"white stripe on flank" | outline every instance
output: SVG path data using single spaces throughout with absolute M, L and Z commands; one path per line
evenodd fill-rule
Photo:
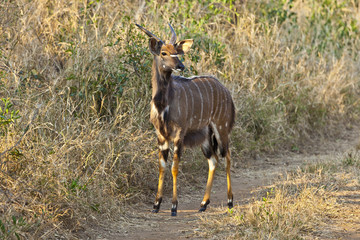
M 190 128 L 192 125 L 193 117 L 194 111 L 193 113 L 194 109 L 194 102 L 192 90 L 189 88 L 188 87 L 191 97 L 191 103 L 192 101 L 191 108 L 190 123 Z
M 223 97 L 220 93 L 218 97 L 218 104 L 217 102 L 218 106 L 220 103 L 220 112 L 219 110 L 218 115 L 216 119 L 221 119 L 221 115 L 223 106 Z M 219 88 L 220 88 L 219 90 L 218 88 L 219 91 L 220 89 L 222 90 L 222 91 L 220 92 L 224 93 L 223 92 L 222 86 L 221 88 L 221 84 Z
M 209 99 L 210 111 L 209 124 L 213 115 L 213 108 L 214 96 L 213 89 L 209 80 L 206 81 L 207 84 L 210 88 L 210 94 L 211 92 Z
M 202 117 L 203 113 L 203 99 L 201 91 L 196 82 L 193 81 L 192 84 L 193 82 L 196 87 L 199 93 L 201 100 L 201 110 L 199 122 L 198 128 L 200 128 L 201 124 Z
M 227 99 L 227 91 L 225 87 L 223 86 L 222 85 L 225 97 L 225 109 L 224 114 L 228 114 L 227 111 L 228 100 Z
M 209 94 L 207 88 L 207 87 L 204 82 L 205 81 L 207 81 L 207 78 L 203 78 L 205 79 L 201 79 L 200 83 L 201 82 L 203 86 L 204 91 L 205 90 L 207 98 L 205 102 L 205 103 L 208 107 L 209 103 Z M 207 121 L 208 120 L 209 111 L 205 111 L 204 114 L 205 121 Z M 207 113 L 208 115 L 206 115 Z
M 225 87 L 221 84 L 220 85 L 223 95 L 221 98 L 220 104 L 221 103 L 220 113 L 225 114 L 227 114 L 227 92 Z M 220 119 L 222 117 L 221 114 L 219 114 L 218 119 Z M 222 111 L 224 107 L 224 100 L 225 102 L 225 107 L 224 112 Z
M 180 117 L 181 116 L 180 103 L 180 91 L 178 91 L 178 116 Z
M 189 108 L 188 103 L 188 99 L 186 91 L 186 88 L 185 90 L 181 84 L 178 85 L 181 87 L 182 91 L 184 91 L 185 97 L 185 104 L 187 111 L 184 112 L 186 112 L 185 115 L 186 113 L 185 119 L 187 119 L 188 115 L 188 106 Z M 180 100 L 178 104 L 180 105 Z
M 213 113 L 213 119 L 215 118 L 218 112 L 219 101 L 219 97 L 218 88 L 217 86 L 215 87 L 216 93 L 216 102 L 215 101 L 215 97 L 214 100 L 214 104 L 216 103 L 216 107 L 214 112 Z

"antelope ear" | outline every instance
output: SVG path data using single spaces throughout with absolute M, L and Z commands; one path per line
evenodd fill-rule
M 178 41 L 180 42 L 176 43 L 176 49 L 178 53 L 182 54 L 187 53 L 190 49 L 193 43 L 193 40 L 191 39 L 185 39 L 187 40 Z
M 152 38 L 149 39 L 149 48 L 150 50 L 153 55 L 159 55 L 160 53 L 161 47 L 163 43 L 152 37 Z

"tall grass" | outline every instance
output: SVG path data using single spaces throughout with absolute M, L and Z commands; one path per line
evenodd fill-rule
M 232 136 L 232 151 L 235 161 L 254 152 L 276 150 L 282 147 L 290 147 L 314 132 L 326 132 L 330 124 L 358 118 L 359 110 L 359 16 L 358 6 L 351 1 L 242 1 L 238 2 L 213 0 L 201 1 L 122 1 L 118 2 L 100 1 L 53 1 L 37 0 L 29 2 L 16 0 L 0 2 L 0 97 L 9 100 L 21 118 L 9 122 L 0 138 L 0 152 L 5 152 L 0 159 L 0 213 L 4 227 L 14 235 L 20 233 L 28 237 L 45 238 L 54 232 L 47 232 L 56 224 L 58 232 L 76 230 L 82 215 L 97 214 L 114 217 L 124 210 L 124 203 L 151 200 L 157 177 L 156 143 L 152 127 L 148 121 L 151 94 L 150 73 L 152 58 L 147 47 L 147 38 L 133 26 L 137 22 L 167 40 L 171 33 L 165 23 L 171 21 L 180 38 L 194 38 L 193 51 L 185 57 L 186 75 L 201 74 L 214 74 L 231 90 L 237 110 L 236 124 Z M 206 163 L 198 152 L 187 151 L 183 174 L 185 183 L 195 181 L 194 173 L 202 172 Z M 19 218 L 28 224 L 14 225 Z

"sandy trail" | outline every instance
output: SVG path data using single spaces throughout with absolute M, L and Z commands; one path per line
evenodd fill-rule
M 226 206 L 227 199 L 226 194 L 226 179 L 225 172 L 217 172 L 215 178 L 211 198 L 211 203 L 205 213 L 198 213 L 199 205 L 204 194 L 204 190 L 196 192 L 186 192 L 185 190 L 179 194 L 179 202 L 178 217 L 170 217 L 171 199 L 171 195 L 164 195 L 164 201 L 158 214 L 151 214 L 152 204 L 143 205 L 127 213 L 121 221 L 96 227 L 89 231 L 85 234 L 91 239 L 157 239 L 197 239 L 195 232 L 201 230 L 198 224 L 203 214 L 212 215 L 226 214 L 227 209 Z M 240 206 L 246 204 L 254 197 L 253 192 L 260 188 L 265 188 L 271 184 L 282 175 L 288 171 L 293 170 L 306 163 L 326 161 L 341 157 L 344 153 L 353 149 L 359 144 L 359 127 L 354 127 L 343 131 L 341 135 L 335 139 L 317 142 L 316 146 L 308 147 L 306 152 L 298 153 L 287 152 L 281 155 L 260 157 L 254 160 L 248 161 L 245 168 L 239 163 L 232 168 L 232 182 L 234 197 L 234 206 Z M 360 225 L 358 231 L 348 233 L 347 239 L 360 239 Z

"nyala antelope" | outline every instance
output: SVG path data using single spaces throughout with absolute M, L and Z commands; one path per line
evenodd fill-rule
M 136 23 L 139 28 L 149 36 L 149 50 L 154 55 L 152 69 L 152 95 L 150 119 L 156 130 L 159 147 L 159 175 L 158 188 L 153 211 L 155 214 L 159 211 L 163 195 L 163 185 L 165 169 L 169 152 L 169 142 L 174 141 L 174 153 L 172 166 L 173 186 L 173 193 L 171 215 L 176 217 L 178 204 L 177 195 L 177 179 L 180 156 L 183 147 L 192 147 L 200 145 L 203 153 L 208 160 L 209 170 L 205 194 L 199 211 L 204 212 L 210 202 L 210 194 L 213 182 L 214 173 L 218 162 L 218 155 L 226 159 L 227 187 L 228 207 L 233 208 L 233 196 L 231 187 L 230 168 L 229 135 L 234 124 L 235 112 L 233 101 L 229 91 L 214 76 L 197 76 L 189 78 L 172 75 L 172 73 L 184 70 L 184 66 L 177 56 L 188 52 L 193 43 L 192 39 L 177 41 L 176 33 L 169 23 L 172 34 L 170 42 L 166 43 L 152 33 Z

